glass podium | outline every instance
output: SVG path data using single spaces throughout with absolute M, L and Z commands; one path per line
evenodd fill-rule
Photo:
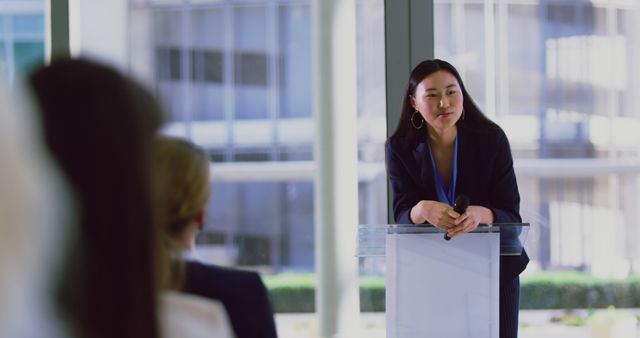
M 485 338 L 499 338 L 499 279 L 500 255 L 520 255 L 529 230 L 529 223 L 498 224 L 482 224 L 472 232 L 455 237 L 448 241 L 444 239 L 444 232 L 430 225 L 360 225 L 358 231 L 357 256 L 361 258 L 379 257 L 385 260 L 385 274 L 386 330 L 388 338 L 410 338 L 417 337 L 460 338 L 464 337 Z

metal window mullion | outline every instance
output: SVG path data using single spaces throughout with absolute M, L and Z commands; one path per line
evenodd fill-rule
M 269 44 L 268 63 L 268 80 L 270 99 L 269 112 L 269 116 L 271 123 L 272 137 L 271 141 L 270 154 L 272 161 L 277 161 L 278 151 L 278 142 L 277 127 L 280 105 L 278 85 L 279 81 L 279 64 L 278 60 L 279 44 L 279 34 L 278 25 L 279 19 L 277 2 L 271 2 L 268 6 L 268 26 L 267 31 Z
M 617 150 L 618 148 L 614 142 L 613 137 L 616 133 L 615 127 L 613 121 L 616 117 L 620 115 L 620 109 L 617 91 L 613 86 L 610 86 L 607 91 L 607 96 L 609 111 L 609 117 L 612 123 L 609 124 L 611 129 L 609 134 L 610 138 L 608 157 L 617 157 Z M 617 32 L 617 26 L 618 24 L 616 8 L 612 4 L 608 4 L 605 6 L 606 16 L 606 35 L 611 43 Z M 610 48 L 607 52 L 611 57 L 613 52 Z
M 631 214 L 631 218 L 636 220 L 640 219 L 640 208 L 637 208 L 638 205 L 640 205 L 640 173 L 636 173 L 634 176 L 634 181 L 629 182 L 631 183 L 630 187 L 634 192 L 632 196 L 634 200 L 633 202 L 635 207 L 633 208 L 635 215 Z M 637 263 L 640 259 L 640 247 L 635 244 L 635 250 L 632 262 Z M 637 241 L 640 236 L 640 232 L 636 228 L 636 233 L 634 237 L 635 243 L 637 243 Z M 634 264 L 633 269 L 637 268 L 637 265 Z M 637 270 L 633 271 L 637 274 Z M 593 197 L 593 194 L 589 195 Z
M 233 6 L 226 3 L 222 9 L 224 12 L 224 17 L 226 21 L 224 34 L 225 38 L 224 55 L 224 71 L 225 105 L 224 118 L 227 125 L 228 134 L 227 147 L 225 147 L 224 156 L 226 161 L 232 161 L 234 149 L 233 141 L 235 136 L 234 122 L 235 114 L 235 92 L 234 88 L 235 78 L 235 74 L 234 69 L 235 65 L 234 54 L 234 42 L 235 28 L 234 24 L 235 20 Z
M 465 25 L 465 21 L 464 17 L 465 13 L 464 2 L 459 1 L 455 1 L 451 6 L 451 14 L 452 18 L 451 23 L 452 26 L 451 29 L 453 35 L 454 43 L 454 56 L 460 57 L 465 54 L 466 48 Z M 460 64 L 456 66 L 462 78 L 466 80 L 466 76 L 468 65 L 464 62 L 460 62 Z
M 180 7 L 180 32 L 181 34 L 180 53 L 183 57 L 181 61 L 181 71 L 182 75 L 180 88 L 183 95 L 183 99 L 181 105 L 183 121 L 187 138 L 192 139 L 192 127 L 191 123 L 192 118 L 191 113 L 191 90 L 190 65 L 191 67 L 190 52 L 191 44 L 189 23 L 190 11 L 188 3 L 188 0 L 184 0 Z
M 498 87 L 498 102 L 496 116 L 504 116 L 509 114 L 509 94 L 510 96 L 509 85 L 510 81 L 509 76 L 510 63 L 509 62 L 509 47 L 508 12 L 508 3 L 504 2 L 497 2 L 498 15 L 497 22 L 498 24 L 497 31 L 499 38 L 496 46 L 498 50 L 498 61 L 501 66 L 495 70 L 499 71 Z
M 151 44 L 152 51 L 151 58 L 153 70 L 152 69 L 153 79 L 153 88 L 157 96 L 160 97 L 161 93 L 161 86 L 162 76 L 160 76 L 159 66 L 162 65 L 162 56 L 160 52 L 160 48 L 163 47 L 159 40 L 156 30 L 156 21 L 160 11 L 150 6 L 145 8 L 150 12 L 151 19 L 148 22 L 148 31 L 151 32 Z M 172 113 L 173 107 L 172 101 L 164 96 L 163 100 L 167 105 L 167 113 Z M 166 64 L 170 66 L 170 62 Z
M 484 114 L 491 118 L 496 117 L 496 76 L 495 78 L 496 62 L 495 23 L 495 0 L 484 0 L 484 45 L 485 49 L 484 53 L 485 57 L 484 71 L 485 75 L 485 99 Z
M 272 141 L 270 148 L 270 161 L 277 161 L 277 145 L 278 140 L 277 133 L 277 123 L 279 103 L 278 96 L 278 64 L 277 59 L 279 36 L 277 27 L 278 21 L 278 8 L 276 2 L 271 2 L 267 8 L 268 67 L 268 79 L 270 102 L 269 106 L 270 110 L 269 115 L 271 123 Z M 279 213 L 279 221 L 276 226 L 281 231 L 270 232 L 272 244 L 271 247 L 271 264 L 275 267 L 276 271 L 279 270 L 282 264 L 281 245 L 283 242 L 284 234 L 282 228 L 285 221 L 282 213 Z M 277 203 L 281 208 L 283 204 L 282 194 L 280 194 Z M 285 190 L 285 183 L 278 183 L 278 189 Z

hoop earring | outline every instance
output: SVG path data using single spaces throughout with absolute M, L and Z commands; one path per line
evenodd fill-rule
M 414 116 L 415 118 L 416 114 L 420 115 L 418 111 L 416 110 L 415 110 L 410 119 L 411 124 L 413 127 L 413 128 L 417 129 L 417 130 L 422 128 L 423 127 L 425 122 L 424 119 L 420 118 L 420 123 L 417 127 L 416 124 L 414 120 Z

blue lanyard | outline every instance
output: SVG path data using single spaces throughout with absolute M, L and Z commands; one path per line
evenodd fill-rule
M 432 167 L 434 174 L 435 182 L 435 186 L 438 199 L 440 202 L 449 204 L 450 206 L 454 206 L 455 202 L 455 195 L 457 180 L 457 168 L 458 140 L 456 135 L 454 146 L 453 163 L 453 171 L 449 188 L 447 192 L 442 179 L 437 169 L 433 156 L 429 142 L 427 140 Z

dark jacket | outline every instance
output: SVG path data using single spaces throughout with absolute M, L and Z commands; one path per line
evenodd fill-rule
M 193 294 L 220 301 L 224 305 L 234 331 L 237 338 L 273 338 L 277 337 L 273 311 L 266 289 L 258 273 L 209 265 L 189 260 L 186 264 L 186 277 L 184 291 Z
M 522 222 L 519 210 L 520 199 L 509 143 L 505 134 L 499 127 L 489 130 L 474 130 L 458 126 L 458 171 L 455 195 L 465 194 L 470 198 L 470 205 L 478 205 L 486 207 L 493 211 L 495 223 Z M 410 209 L 421 200 L 438 200 L 434 182 L 434 175 L 427 143 L 428 132 L 424 131 L 418 140 L 410 140 L 404 137 L 392 136 L 386 144 L 386 163 L 393 194 L 393 211 L 396 224 L 411 224 Z M 525 250 L 520 256 L 501 256 L 501 279 L 515 277 L 523 271 L 529 261 Z

